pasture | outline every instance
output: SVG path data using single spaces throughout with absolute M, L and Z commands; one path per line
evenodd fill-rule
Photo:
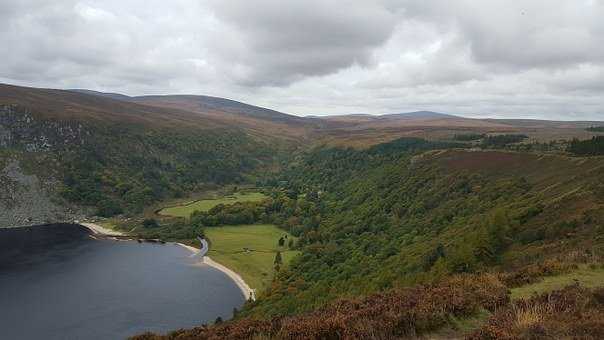
M 241 193 L 236 193 L 232 195 L 211 199 L 203 199 L 186 203 L 185 204 L 169 207 L 162 209 L 158 212 L 159 215 L 188 218 L 195 211 L 207 211 L 220 204 L 226 204 L 224 205 L 233 204 L 239 202 L 256 202 L 261 201 L 267 198 L 267 196 L 259 192 L 245 192 Z
M 274 273 L 274 262 L 277 251 L 281 252 L 284 267 L 299 252 L 291 250 L 287 247 L 289 239 L 294 239 L 291 235 L 273 225 L 239 225 L 235 226 L 209 227 L 204 229 L 206 237 L 210 240 L 210 250 L 208 254 L 212 259 L 240 274 L 252 289 L 263 289 L 269 284 Z M 278 242 L 280 238 L 287 236 L 284 246 L 279 246 Z

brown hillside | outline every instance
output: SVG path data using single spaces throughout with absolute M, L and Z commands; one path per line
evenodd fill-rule
M 29 88 L 0 84 L 0 105 L 18 105 L 29 109 L 34 116 L 47 119 L 89 121 L 96 123 L 114 123 L 164 127 L 168 126 L 177 127 L 187 127 L 206 128 L 227 127 L 227 125 L 217 121 L 213 121 L 184 110 L 160 108 L 122 101 L 104 97 L 64 90 Z
M 181 95 L 183 96 L 145 96 L 131 98 L 132 102 L 154 107 L 165 109 L 183 110 L 194 113 L 200 117 L 228 125 L 240 127 L 262 135 L 267 134 L 274 136 L 289 137 L 305 137 L 318 127 L 319 121 L 295 116 L 234 101 L 215 97 Z

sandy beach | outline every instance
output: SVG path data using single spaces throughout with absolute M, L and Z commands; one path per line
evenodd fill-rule
M 124 233 L 103 227 L 97 224 L 88 222 L 81 222 L 79 224 L 89 229 L 94 233 L 100 235 L 107 235 L 112 236 L 110 235 L 124 236 Z
M 240 275 L 228 268 L 214 261 L 208 256 L 203 256 L 203 263 L 208 265 L 221 271 L 231 278 L 237 285 L 241 290 L 247 300 L 251 299 L 254 300 L 256 299 L 255 290 L 251 289 L 243 279 Z
M 246 300 L 250 299 L 255 300 L 256 298 L 255 294 L 255 290 L 249 287 L 249 285 L 245 282 L 241 276 L 232 270 L 225 266 L 212 260 L 209 256 L 205 256 L 205 253 L 207 253 L 208 246 L 207 242 L 204 242 L 204 246 L 205 252 L 203 252 L 202 259 L 200 264 L 204 264 L 212 267 L 221 271 L 234 281 L 239 288 L 242 292 Z M 181 246 L 189 250 L 195 254 L 199 254 L 201 250 L 181 243 L 177 243 Z

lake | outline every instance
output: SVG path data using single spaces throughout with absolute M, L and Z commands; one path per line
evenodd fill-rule
M 191 256 L 190 251 L 176 244 L 153 244 L 130 241 L 96 240 L 89 237 L 90 232 L 83 226 L 64 224 L 12 229 L 0 229 L 0 339 L 120 339 L 147 331 L 163 333 L 180 328 L 189 328 L 213 321 L 219 316 L 225 319 L 232 317 L 233 308 L 240 308 L 244 302 L 243 295 L 235 283 L 220 271 L 199 263 L 199 259 Z

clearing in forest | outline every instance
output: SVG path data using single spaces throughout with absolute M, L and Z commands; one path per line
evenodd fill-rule
M 242 193 L 239 193 L 214 199 L 203 199 L 176 206 L 164 208 L 158 212 L 161 215 L 167 216 L 182 217 L 188 218 L 195 211 L 207 211 L 220 204 L 224 204 L 226 205 L 241 202 L 256 202 L 261 201 L 267 198 L 267 196 L 259 192 L 246 192 Z
M 282 259 L 281 268 L 300 252 L 289 249 L 288 245 L 293 236 L 273 225 L 238 225 L 236 226 L 208 227 L 204 229 L 206 237 L 210 240 L 210 250 L 208 254 L 213 260 L 239 273 L 251 288 L 261 290 L 269 284 L 275 271 L 275 257 L 279 251 Z M 281 237 L 285 238 L 283 246 L 279 246 L 279 241 Z

